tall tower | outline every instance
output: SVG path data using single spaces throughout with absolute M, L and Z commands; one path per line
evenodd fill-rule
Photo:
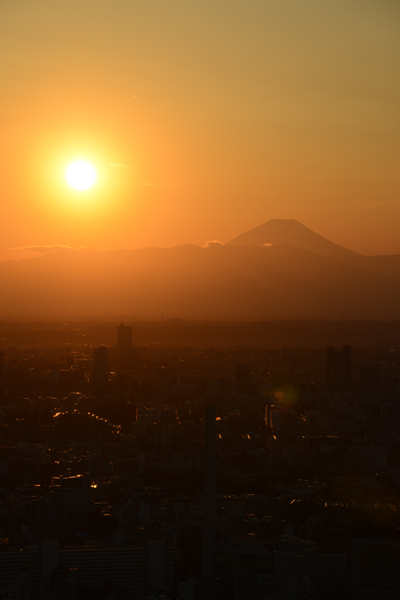
M 203 590 L 203 597 L 209 599 L 213 598 L 213 580 L 214 566 L 215 544 L 215 407 L 210 405 L 207 409 L 206 420 L 205 445 L 204 491 L 203 526 L 202 576 Z
M 105 346 L 101 346 L 93 350 L 93 387 L 96 391 L 100 393 L 104 393 L 107 391 L 108 383 L 108 348 Z
M 120 326 L 119 324 L 118 329 L 118 350 L 121 356 L 127 356 L 131 354 L 132 350 L 132 326 L 128 326 L 124 325 L 121 320 Z

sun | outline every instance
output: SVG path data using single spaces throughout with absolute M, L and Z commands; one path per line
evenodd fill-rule
M 70 186 L 77 190 L 85 190 L 93 186 L 96 180 L 97 176 L 96 171 L 93 166 L 89 163 L 85 161 L 76 161 L 68 166 L 65 176 L 67 181 Z

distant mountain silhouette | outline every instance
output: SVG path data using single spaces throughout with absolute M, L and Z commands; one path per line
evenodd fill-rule
M 152 248 L 99 252 L 87 249 L 50 253 L 26 260 L 0 262 L 0 317 L 65 318 L 77 316 L 120 315 L 154 316 L 163 314 L 192 318 L 233 318 L 243 316 L 253 318 L 335 318 L 368 319 L 400 319 L 400 257 L 364 257 L 357 254 L 326 256 L 326 244 L 332 244 L 321 238 L 324 251 L 312 252 L 284 243 L 278 243 L 272 246 L 211 244 L 206 248 L 190 245 L 167 248 Z M 301 230 L 303 226 L 297 223 L 294 227 Z
M 357 257 L 357 253 L 353 252 L 334 243 L 324 238 L 299 222 L 293 219 L 291 220 L 275 219 L 267 222 L 249 231 L 238 236 L 226 244 L 229 245 L 250 245 L 278 244 L 285 243 L 297 248 L 308 251 L 314 252 L 321 255 L 335 257 L 352 255 Z

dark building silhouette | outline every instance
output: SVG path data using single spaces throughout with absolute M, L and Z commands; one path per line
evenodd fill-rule
M 343 391 L 351 389 L 351 346 L 344 346 L 342 351 L 336 351 L 334 347 L 327 347 L 327 386 L 330 391 Z
M 118 350 L 121 356 L 126 356 L 132 353 L 132 326 L 123 325 L 122 320 L 118 328 Z
M 52 578 L 51 576 L 53 596 L 54 600 L 75 600 L 77 595 L 77 572 L 76 568 L 58 567 L 52 571 Z
M 108 384 L 108 348 L 105 346 L 101 346 L 93 350 L 93 377 L 92 381 L 94 390 L 98 392 L 102 393 L 106 392 Z
M 215 407 L 210 405 L 207 409 L 206 420 L 205 443 L 204 489 L 203 528 L 202 570 L 203 597 L 211 600 L 214 596 L 213 576 L 214 570 L 215 542 Z

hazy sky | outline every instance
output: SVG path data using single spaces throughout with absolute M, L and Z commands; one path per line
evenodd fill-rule
M 1 257 L 10 256 L 9 248 L 58 244 L 106 249 L 205 243 L 209 239 L 227 240 L 272 218 L 294 218 L 333 241 L 363 253 L 400 253 L 400 2 L 394 0 L 0 0 L 1 235 Z M 70 162 L 84 157 L 98 169 L 98 181 L 90 191 L 78 192 L 68 189 L 63 173 Z

